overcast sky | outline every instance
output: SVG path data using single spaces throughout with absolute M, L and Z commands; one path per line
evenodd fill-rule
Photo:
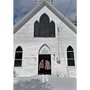
M 31 10 L 37 5 L 36 0 L 14 0 L 14 22 L 17 22 Z M 67 8 L 69 5 L 71 0 L 52 0 L 54 1 L 53 4 L 63 15 L 65 13 Z M 73 1 L 66 15 L 67 18 L 72 21 L 73 20 L 75 19 L 76 13 L 76 0 L 73 0 Z

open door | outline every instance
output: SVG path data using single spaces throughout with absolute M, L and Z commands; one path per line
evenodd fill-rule
M 49 75 L 51 75 L 51 55 L 49 54 L 41 54 L 39 55 L 38 68 L 38 74 L 40 75 L 44 74 Z

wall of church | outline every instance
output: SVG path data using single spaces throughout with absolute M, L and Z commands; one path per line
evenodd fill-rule
M 52 68 L 51 66 L 52 70 L 51 71 L 52 75 L 67 77 L 67 76 L 74 77 L 76 76 L 76 51 L 77 53 L 76 48 L 76 34 L 67 26 L 63 23 L 62 23 L 60 27 L 59 38 L 59 48 L 58 47 L 58 33 L 57 29 L 61 21 L 58 17 L 53 14 L 55 13 L 53 13 L 46 7 L 43 8 L 35 15 L 23 26 L 15 33 L 14 38 L 14 53 L 15 55 L 15 51 L 18 46 L 21 46 L 23 50 L 22 67 L 15 67 L 14 70 L 15 76 L 21 76 L 21 77 L 25 76 L 29 76 L 38 75 L 38 57 L 39 49 L 40 49 L 42 45 L 46 44 L 50 49 L 51 55 L 51 62 Z M 56 37 L 45 38 L 39 37 L 35 37 L 34 39 L 34 23 L 37 19 L 38 20 L 38 22 L 40 17 L 43 13 L 46 13 L 49 17 L 51 22 L 53 20 L 55 23 L 55 35 Z M 75 67 L 68 67 L 67 62 L 67 48 L 69 45 L 73 47 L 74 51 L 75 65 Z M 60 56 L 60 64 L 57 63 L 58 53 L 58 48 L 59 50 Z

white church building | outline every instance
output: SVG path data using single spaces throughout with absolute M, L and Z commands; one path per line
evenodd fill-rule
M 48 75 L 54 75 L 60 77 L 76 77 L 76 66 L 77 62 L 76 61 L 77 54 L 76 47 L 76 37 L 77 39 L 76 32 L 76 26 L 71 23 L 66 17 L 64 19 L 64 15 L 53 6 L 53 0 L 37 0 L 37 4 L 35 8 L 32 10 L 26 15 L 17 23 L 15 24 L 14 29 L 14 76 L 17 77 L 29 77 L 35 75 L 39 75 L 43 74 Z M 49 70 L 46 70 L 44 67 L 44 70 L 41 74 L 40 72 L 39 65 L 42 59 L 43 59 L 45 66 L 46 59 L 49 63 Z

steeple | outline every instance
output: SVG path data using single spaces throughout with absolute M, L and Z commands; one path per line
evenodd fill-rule
M 36 0 L 37 3 L 40 3 L 42 1 L 48 1 L 49 3 L 53 3 L 53 0 Z

